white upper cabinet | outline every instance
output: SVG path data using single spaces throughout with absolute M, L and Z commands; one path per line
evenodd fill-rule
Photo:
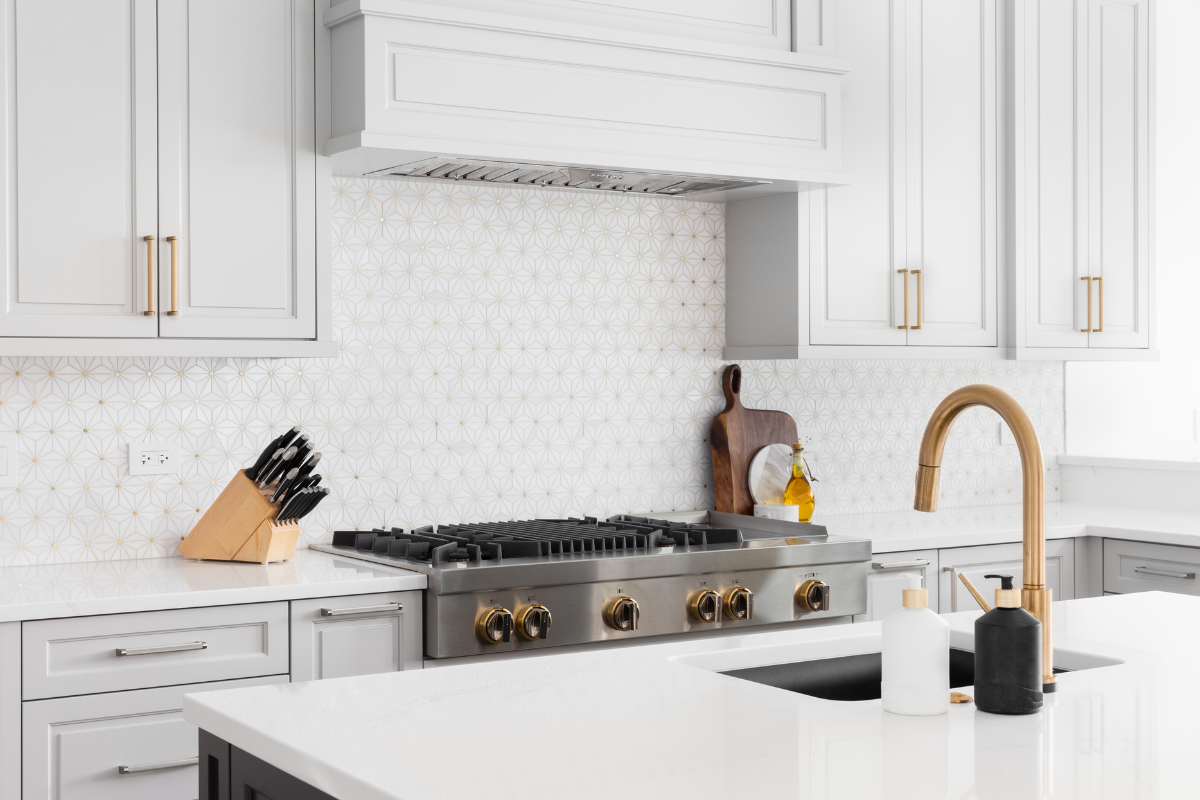
M 314 43 L 313 3 L 284 0 L 160 0 L 159 95 L 160 186 L 159 305 L 165 312 L 159 326 L 163 337 L 267 338 L 316 338 Z M 177 277 L 172 274 L 172 244 L 177 248 Z
M 838 55 L 852 64 L 842 83 L 842 163 L 852 182 L 846 186 L 814 186 L 795 197 L 730 202 L 727 217 L 727 358 L 790 358 L 812 356 L 940 357 L 950 349 L 977 357 L 1003 357 L 999 284 L 1001 186 L 999 150 L 1003 29 L 995 0 L 874 0 L 832 5 Z M 766 205 L 793 204 L 799 217 L 788 234 L 768 217 Z M 763 312 L 764 293 L 770 286 L 794 288 L 768 300 L 770 312 Z M 764 330 L 768 313 L 774 330 Z
M 156 337 L 156 318 L 146 316 L 148 243 L 142 237 L 157 234 L 156 147 L 156 9 L 154 0 L 5 0 L 2 19 L 4 60 L 0 60 L 3 123 L 3 194 L 4 281 L 0 288 L 0 336 L 77 337 Z
M 317 198 L 327 199 L 327 162 L 316 157 L 317 27 L 313 0 L 3 0 L 3 127 L 4 277 L 0 310 L 0 353 L 22 355 L 129 355 L 288 356 L 330 354 L 336 346 L 319 335 L 321 303 L 328 303 L 327 255 L 319 247 Z
M 1045 0 L 1014 5 L 1014 108 L 1015 244 L 1013 255 L 1017 289 L 1023 302 L 1018 305 L 1016 338 L 1017 356 L 1035 358 L 1120 359 L 1153 357 L 1150 206 L 1153 120 L 1150 51 L 1153 6 L 1149 0 Z

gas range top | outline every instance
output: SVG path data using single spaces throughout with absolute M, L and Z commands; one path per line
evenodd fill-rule
M 428 576 L 425 604 L 426 656 L 440 658 L 654 635 L 842 616 L 865 612 L 869 541 L 829 535 L 825 527 L 713 512 L 689 522 L 623 514 L 608 518 L 547 519 L 338 532 L 330 545 L 313 545 L 317 550 L 421 572 Z

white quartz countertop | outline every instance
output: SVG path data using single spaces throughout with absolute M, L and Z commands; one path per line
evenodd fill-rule
M 456 666 L 438 669 L 186 695 L 185 719 L 338 798 L 360 800 L 625 798 L 918 798 L 1176 798 L 1196 796 L 1200 782 L 1200 689 L 1195 678 L 1200 649 L 1200 597 L 1144 593 L 1055 603 L 1053 622 L 1060 665 L 1106 665 L 1060 675 L 1059 688 L 1037 715 L 1016 717 L 985 714 L 968 703 L 938 717 L 906 717 L 885 713 L 879 701 L 839 702 L 822 700 L 726 676 L 719 671 L 874 651 L 880 647 L 880 623 L 856 624 Z M 976 611 L 946 616 L 952 623 L 952 646 L 970 647 Z
M 827 526 L 831 534 L 872 539 L 874 553 L 981 545 L 1020 541 L 1022 537 L 1022 508 L 1017 504 L 943 509 L 932 513 L 907 511 L 818 516 L 813 521 Z M 1091 536 L 1200 547 L 1200 513 L 1109 506 L 1072 502 L 1046 503 L 1045 514 L 1047 539 Z
M 291 561 L 265 565 L 234 562 L 197 561 L 175 557 L 0 568 L 0 622 L 297 599 L 423 589 L 427 582 L 425 575 L 300 548 Z

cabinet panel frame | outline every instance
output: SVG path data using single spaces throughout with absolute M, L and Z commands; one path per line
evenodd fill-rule
M 957 610 L 978 610 L 978 606 L 957 577 L 957 573 L 965 568 L 979 568 L 990 564 L 1015 563 L 1019 566 L 1022 559 L 1023 546 L 1021 542 L 939 549 L 939 613 L 950 613 Z M 1046 540 L 1046 559 L 1048 566 L 1054 561 L 1058 562 L 1060 585 L 1054 592 L 1053 601 L 1074 599 L 1075 583 L 1075 550 L 1073 538 Z M 976 584 L 976 587 L 990 604 L 989 590 Z M 1016 579 L 1015 584 L 1020 585 L 1021 581 Z
M 419 590 L 333 597 L 290 601 L 290 644 L 292 681 L 297 682 L 321 679 L 316 670 L 318 627 L 323 624 L 333 625 L 391 618 L 398 618 L 400 640 L 396 643 L 399 671 L 421 669 L 423 665 L 423 649 L 422 632 L 423 616 L 422 594 Z M 398 612 L 377 612 L 325 619 L 321 614 L 321 608 L 341 609 L 379 605 L 386 603 L 401 603 L 402 609 Z

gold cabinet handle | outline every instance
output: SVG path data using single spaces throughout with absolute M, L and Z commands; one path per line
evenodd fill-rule
M 903 275 L 903 296 L 904 324 L 897 327 L 906 330 L 910 328 L 909 319 L 909 298 L 910 294 L 909 287 L 909 278 L 910 270 L 906 269 L 898 269 L 897 272 Z
M 923 329 L 923 277 L 922 270 L 912 270 L 911 273 L 917 276 L 917 323 L 910 329 L 917 330 Z
M 1093 332 L 1103 332 L 1104 328 L 1104 304 L 1103 281 L 1102 276 L 1093 278 L 1097 286 L 1098 306 L 1098 324 Z
M 1092 282 L 1093 278 L 1084 276 L 1080 279 L 1086 283 L 1087 301 L 1087 324 L 1080 332 L 1099 332 L 1099 330 L 1093 328 Z
M 171 247 L 171 310 L 165 313 L 170 316 L 175 316 L 179 314 L 178 288 L 179 279 L 178 264 L 178 237 L 173 235 L 166 237 Z
M 142 238 L 147 244 L 147 309 L 143 314 L 147 316 L 155 316 L 155 258 L 154 260 L 155 238 L 153 235 L 147 235 Z

